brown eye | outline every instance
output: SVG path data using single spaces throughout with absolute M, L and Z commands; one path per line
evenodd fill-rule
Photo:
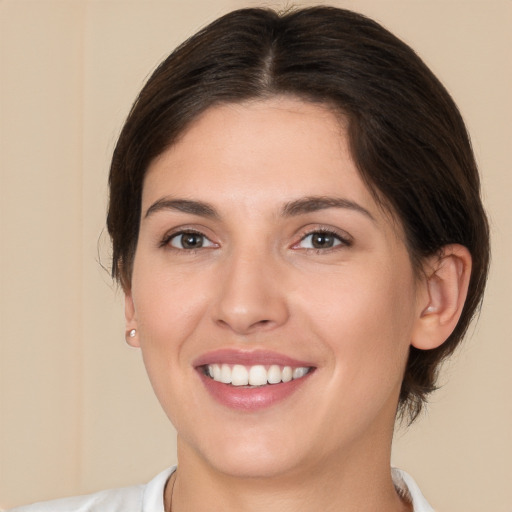
M 178 249 L 189 250 L 199 249 L 205 247 L 211 247 L 215 245 L 203 235 L 199 233 L 193 232 L 183 232 L 175 235 L 171 238 L 170 243 L 171 246 Z
M 302 239 L 298 245 L 298 247 L 305 249 L 317 249 L 315 250 L 330 249 L 342 245 L 351 245 L 345 240 L 344 240 L 338 235 L 334 233 L 325 231 L 317 231 L 308 234 Z
M 324 233 L 312 233 L 311 243 L 313 247 L 318 249 L 329 248 L 333 247 L 336 241 L 334 236 L 330 234 Z

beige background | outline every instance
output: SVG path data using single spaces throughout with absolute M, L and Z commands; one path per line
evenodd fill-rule
M 146 481 L 175 460 L 174 433 L 153 397 L 137 352 L 125 346 L 121 297 L 98 262 L 99 255 L 108 266 L 108 241 L 103 231 L 108 163 L 117 134 L 134 97 L 150 71 L 178 42 L 225 11 L 262 2 L 226 0 L 111 1 L 59 0 L 0 0 L 0 507 Z M 483 176 L 484 194 L 492 223 L 494 254 L 492 272 L 482 316 L 463 348 L 442 375 L 443 389 L 435 395 L 427 415 L 406 434 L 398 433 L 393 463 L 411 472 L 437 509 L 453 512 L 512 511 L 511 316 L 512 273 L 511 140 L 512 110 L 512 2 L 508 0 L 457 1 L 451 0 L 340 0 L 331 4 L 352 8 L 376 18 L 415 48 L 452 92 L 467 121 Z

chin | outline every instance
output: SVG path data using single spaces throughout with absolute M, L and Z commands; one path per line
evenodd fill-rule
M 258 479 L 274 479 L 295 473 L 300 466 L 295 454 L 283 454 L 276 456 L 275 454 L 263 453 L 254 454 L 250 450 L 249 453 L 238 454 L 233 452 L 213 461 L 209 461 L 215 470 L 228 476 L 237 478 Z
M 253 428 L 243 433 L 239 431 L 224 431 L 221 436 L 216 436 L 210 431 L 211 438 L 201 436 L 201 443 L 192 443 L 180 450 L 182 452 L 191 448 L 201 458 L 215 471 L 231 477 L 256 479 L 261 478 L 273 478 L 293 473 L 302 465 L 307 458 L 307 454 L 301 452 L 294 436 L 286 435 L 276 435 L 276 431 L 270 432 L 264 432 L 262 428 Z

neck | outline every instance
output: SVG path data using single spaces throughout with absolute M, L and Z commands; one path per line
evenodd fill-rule
M 288 512 L 300 510 L 304 512 L 338 512 L 342 510 L 346 512 L 407 512 L 412 509 L 398 495 L 392 482 L 389 462 L 390 458 L 390 448 L 381 454 L 374 450 L 363 452 L 355 446 L 352 453 L 336 454 L 329 460 L 323 458 L 321 464 L 309 463 L 293 469 L 282 475 L 275 475 L 270 478 L 254 477 L 239 477 L 223 473 L 197 456 L 188 446 L 179 441 L 179 469 L 166 488 L 166 511 L 170 512 L 172 499 L 172 512 L 207 509 L 211 512 L 232 512 L 242 510 L 249 512 Z M 369 454 L 362 458 L 361 453 Z

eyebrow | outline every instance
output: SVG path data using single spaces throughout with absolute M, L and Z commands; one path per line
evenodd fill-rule
M 282 216 L 295 216 L 309 213 L 330 208 L 342 208 L 356 211 L 363 214 L 375 222 L 375 219 L 369 211 L 354 201 L 342 198 L 325 196 L 311 196 L 292 201 L 288 203 L 283 207 Z
M 375 222 L 373 215 L 366 209 L 354 201 L 342 198 L 325 196 L 311 196 L 292 201 L 285 204 L 280 215 L 286 217 L 290 217 L 302 215 L 330 208 L 341 208 L 356 211 L 363 214 Z M 159 211 L 168 210 L 172 210 L 204 217 L 218 219 L 220 216 L 213 206 L 205 202 L 192 200 L 162 198 L 151 205 L 145 213 L 145 218 Z
M 159 211 L 166 210 L 172 210 L 196 215 L 204 217 L 214 218 L 218 218 L 219 216 L 215 209 L 210 205 L 208 203 L 197 201 L 181 199 L 176 199 L 162 198 L 151 205 L 145 213 L 145 218 Z

